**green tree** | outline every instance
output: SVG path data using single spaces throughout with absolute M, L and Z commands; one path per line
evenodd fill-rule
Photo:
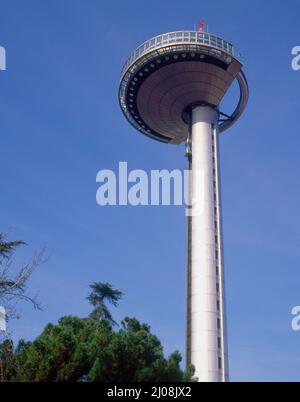
M 151 381 L 183 381 L 184 375 L 180 368 L 181 357 L 177 351 L 168 358 L 164 357 L 162 345 L 157 337 L 151 333 L 149 325 L 142 324 L 136 319 L 126 318 L 122 323 L 122 327 L 115 332 L 106 320 L 98 321 L 90 318 L 62 317 L 57 325 L 49 324 L 38 338 L 32 342 L 20 341 L 14 354 L 5 365 L 7 371 L 6 376 L 10 381 L 47 382 L 75 382 L 79 381 L 100 382 L 117 381 L 115 382 L 130 381 L 146 382 Z
M 14 375 L 15 371 L 15 369 L 14 365 L 15 361 L 13 351 L 13 343 L 10 339 L 6 339 L 1 343 L 0 344 L 0 382 L 5 382 Z
M 19 240 L 17 241 L 13 241 L 7 242 L 5 237 L 3 233 L 0 233 L 0 264 L 1 264 L 3 259 L 5 258 L 9 258 L 12 253 L 13 252 L 14 252 L 17 247 L 21 245 L 25 245 L 25 242 Z
M 94 308 L 90 314 L 90 318 L 97 320 L 107 320 L 111 325 L 115 325 L 117 323 L 113 319 L 111 314 L 106 304 L 106 301 L 115 307 L 117 307 L 120 299 L 122 298 L 123 294 L 122 292 L 118 290 L 113 288 L 109 283 L 95 282 L 89 287 L 93 290 L 88 294 L 87 299 Z
M 111 285 L 99 282 L 91 285 L 92 291 L 87 298 L 95 308 L 88 318 L 70 317 L 63 317 L 59 320 L 57 325 L 48 324 L 40 335 L 32 342 L 19 341 L 15 351 L 8 354 L 2 353 L 3 367 L 5 372 L 3 374 L 7 381 L 50 382 L 108 382 L 112 381 L 119 382 L 178 382 L 191 380 L 191 371 L 183 372 L 180 367 L 181 359 L 179 352 L 174 352 L 168 358 L 164 356 L 162 345 L 158 338 L 152 334 L 149 325 L 140 323 L 137 319 L 125 317 L 118 330 L 114 330 L 112 317 L 103 300 L 109 300 L 115 307 L 123 294 L 119 290 L 113 289 Z M 4 346 L 1 350 L 6 350 Z
M 17 269 L 13 266 L 13 257 L 15 252 L 18 247 L 26 243 L 20 240 L 16 241 L 7 241 L 5 235 L 0 232 L 0 303 L 5 307 L 7 318 L 17 317 L 15 306 L 18 301 L 27 301 L 33 304 L 34 307 L 40 309 L 40 306 L 37 300 L 37 295 L 30 295 L 27 287 L 29 278 L 37 267 L 43 263 L 44 259 L 44 250 L 39 251 L 36 255 L 30 262 Z

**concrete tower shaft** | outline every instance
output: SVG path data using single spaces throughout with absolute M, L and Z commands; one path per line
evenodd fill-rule
M 228 381 L 228 365 L 226 331 L 225 296 L 222 244 L 222 233 L 221 224 L 218 145 L 218 112 L 210 107 L 200 106 L 193 109 L 191 113 L 191 129 L 192 151 L 191 164 L 192 169 L 191 190 L 192 206 L 190 211 L 192 216 L 188 218 L 189 232 L 188 302 L 187 345 L 187 362 L 193 364 L 196 370 L 195 375 L 201 382 Z

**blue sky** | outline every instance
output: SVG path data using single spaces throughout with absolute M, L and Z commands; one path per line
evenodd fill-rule
M 119 161 L 127 161 L 129 169 L 185 169 L 184 147 L 163 145 L 136 133 L 123 117 L 117 99 L 119 73 L 128 54 L 141 42 L 160 33 L 192 28 L 198 19 L 205 19 L 211 31 L 235 43 L 242 56 L 251 91 L 251 98 L 245 115 L 221 140 L 224 230 L 231 381 L 272 380 L 300 380 L 300 334 L 291 330 L 291 308 L 300 304 L 300 250 L 299 215 L 300 193 L 298 176 L 300 168 L 299 150 L 300 74 L 291 69 L 291 48 L 300 44 L 299 5 L 298 0 L 263 2 L 257 0 L 197 1 L 142 1 L 58 0 L 0 0 L 0 44 L 7 50 L 7 72 L 0 72 L 0 230 L 9 233 L 10 237 L 24 239 L 29 245 L 18 253 L 16 264 L 29 260 L 37 249 L 47 244 L 49 259 L 32 277 L 31 288 L 40 292 L 40 299 L 46 309 L 38 313 L 25 305 L 20 306 L 23 318 L 10 324 L 16 338 L 31 339 L 39 334 L 45 325 L 66 314 L 87 315 L 90 309 L 84 298 L 92 281 L 108 281 L 126 294 L 115 314 L 118 320 L 128 314 L 148 323 L 163 342 L 167 354 L 177 349 L 184 353 L 185 320 L 186 233 L 184 207 L 122 207 L 102 208 L 96 205 L 96 173 L 101 169 L 116 169 Z M 233 103 L 234 90 L 224 108 Z

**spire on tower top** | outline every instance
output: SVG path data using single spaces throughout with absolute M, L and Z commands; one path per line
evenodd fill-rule
M 205 21 L 203 20 L 199 20 L 197 30 L 203 32 L 205 27 Z

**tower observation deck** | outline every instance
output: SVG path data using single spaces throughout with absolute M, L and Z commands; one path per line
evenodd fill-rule
M 128 121 L 139 131 L 149 137 L 164 143 L 179 144 L 186 141 L 189 167 L 191 171 L 190 189 L 191 205 L 188 220 L 188 263 L 187 286 L 187 339 L 186 352 L 187 364 L 192 364 L 195 368 L 195 377 L 202 382 L 228 382 L 228 364 L 223 251 L 219 154 L 219 135 L 235 123 L 243 112 L 247 104 L 249 94 L 247 81 L 242 69 L 242 64 L 236 55 L 234 46 L 222 38 L 204 31 L 178 31 L 157 36 L 145 42 L 129 55 L 122 70 L 119 88 L 119 99 L 121 108 Z M 236 79 L 239 86 L 239 99 L 236 107 L 231 115 L 226 115 L 220 111 L 220 104 L 230 86 Z

